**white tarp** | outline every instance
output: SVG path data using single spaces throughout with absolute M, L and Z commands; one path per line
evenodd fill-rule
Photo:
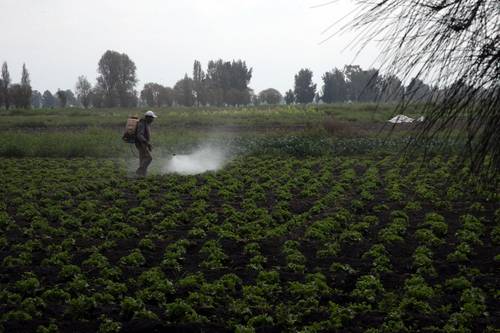
M 404 115 L 400 114 L 395 116 L 389 120 L 388 121 L 388 122 L 393 123 L 410 123 L 414 121 L 414 119 Z

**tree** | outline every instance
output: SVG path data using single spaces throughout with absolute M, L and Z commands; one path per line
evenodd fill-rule
M 205 84 L 207 95 L 207 100 L 210 105 L 245 105 L 251 102 L 251 92 L 248 86 L 252 76 L 252 68 L 249 69 L 244 61 L 240 60 L 229 62 L 220 59 L 216 61 L 209 61 L 205 78 Z
M 4 104 L 4 95 L 2 87 L 3 87 L 3 81 L 0 77 L 0 107 L 1 109 Z
M 58 89 L 58 92 L 57 90 L 56 95 L 58 99 L 58 104 L 61 108 L 65 108 L 67 103 L 67 97 L 65 91 Z
M 104 98 L 103 102 L 105 107 L 113 107 L 118 106 L 125 107 L 134 106 L 137 102 L 137 97 L 134 89 L 137 82 L 136 73 L 136 67 L 133 61 L 125 53 L 121 54 L 115 51 L 108 50 L 103 55 L 99 61 L 98 66 L 98 73 L 100 74 L 97 79 L 97 84 L 100 90 L 103 92 Z
M 55 99 L 51 92 L 48 90 L 47 90 L 43 93 L 42 98 L 42 107 L 45 108 L 54 108 L 56 103 Z
M 160 85 L 155 83 L 146 83 L 140 93 L 140 97 L 143 102 L 148 106 L 150 107 L 157 106 L 158 102 L 159 89 L 157 87 L 161 86 Z
M 295 89 L 294 87 L 295 100 L 297 103 L 304 104 L 310 103 L 313 101 L 316 91 L 316 84 L 312 84 L 312 78 L 313 74 L 311 70 L 307 69 L 301 69 L 295 76 Z
M 259 98 L 260 102 L 268 104 L 273 105 L 281 103 L 281 102 L 283 98 L 280 92 L 277 90 L 273 88 L 269 88 L 264 90 L 259 93 Z
M 295 102 L 295 95 L 294 93 L 291 89 L 287 91 L 284 98 L 287 105 L 294 104 Z
M 382 52 L 386 71 L 406 81 L 414 74 L 421 81 L 430 81 L 435 85 L 446 89 L 446 94 L 432 95 L 425 105 L 425 120 L 421 125 L 417 135 L 414 139 L 415 145 L 429 147 L 432 141 L 437 135 L 452 142 L 457 129 L 465 134 L 467 142 L 464 146 L 464 154 L 473 171 L 478 172 L 486 169 L 490 175 L 497 175 L 500 171 L 500 102 L 500 55 L 500 29 L 498 29 L 498 0 L 459 0 L 455 1 L 441 0 L 415 1 L 410 2 L 402 0 L 377 0 L 375 1 L 359 1 L 360 14 L 355 17 L 350 26 L 363 31 L 361 44 L 375 39 L 384 41 Z M 398 111 L 404 111 L 411 101 L 405 100 Z
M 255 94 L 253 90 L 251 90 L 250 94 L 251 104 L 255 106 L 259 106 L 261 102 L 261 101 L 258 95 Z
M 326 103 L 330 103 L 343 102 L 347 100 L 347 85 L 344 74 L 343 72 L 336 68 L 331 71 L 326 73 L 321 77 L 324 83 L 322 89 L 322 100 Z
M 431 88 L 421 80 L 415 77 L 411 79 L 409 84 L 406 88 L 405 94 L 405 98 L 412 101 L 421 102 L 429 101 L 432 97 L 431 92 Z
M 383 102 L 401 102 L 404 96 L 405 89 L 401 81 L 397 76 L 393 75 L 386 75 L 381 78 L 381 93 L 380 100 Z
M 21 103 L 20 107 L 26 108 L 30 108 L 31 104 L 31 100 L 32 90 L 30 83 L 29 73 L 27 69 L 25 64 L 24 63 L 22 68 L 21 83 Z
M 171 88 L 163 87 L 162 85 L 155 83 L 146 83 L 144 87 L 140 94 L 141 100 L 148 106 L 152 107 L 171 106 L 173 101 L 172 90 Z
M 313 100 L 315 104 L 319 104 L 321 100 L 321 95 L 320 97 L 319 93 L 315 93 L 314 99 Z
M 79 76 L 75 87 L 76 93 L 77 98 L 78 100 L 84 108 L 88 108 L 91 104 L 92 86 L 85 76 L 81 75 L 83 76 Z
M 159 99 L 161 106 L 165 106 L 169 107 L 173 105 L 174 99 L 174 92 L 172 88 L 168 87 L 162 87 L 162 88 L 160 91 Z
M 202 68 L 201 63 L 197 60 L 195 60 L 193 66 L 193 82 L 195 94 L 196 104 L 198 106 L 202 105 L 206 105 L 207 101 L 206 82 L 205 74 Z
M 16 83 L 17 84 L 14 84 L 10 85 L 8 92 L 9 98 L 15 108 L 23 108 L 25 103 L 24 98 L 24 94 L 23 89 L 21 85 Z
M 31 107 L 37 109 L 42 107 L 42 95 L 38 90 L 34 90 L 32 94 L 31 101 Z
M 67 105 L 71 107 L 75 107 L 79 106 L 79 102 L 76 97 L 72 90 L 68 89 L 64 91 L 66 92 L 65 93 L 67 101 Z
M 227 100 L 227 104 L 234 105 L 245 105 L 249 104 L 251 99 L 250 90 L 248 86 L 252 76 L 252 68 L 248 69 L 246 63 L 240 60 L 236 61 L 233 60 L 230 67 L 231 70 L 230 75 L 230 86 L 233 91 L 233 97 L 235 94 L 236 98 L 232 100 L 229 97 Z
M 106 106 L 105 103 L 105 93 L 103 90 L 99 85 L 95 85 L 91 92 L 90 97 L 91 95 L 91 103 L 93 107 L 97 108 L 101 108 Z
M 195 95 L 193 79 L 189 78 L 187 74 L 185 74 L 185 77 L 177 82 L 174 87 L 174 98 L 176 102 L 180 105 L 190 107 L 194 105 L 195 101 Z
M 347 93 L 350 100 L 361 102 L 375 102 L 380 95 L 380 79 L 378 70 L 374 69 L 364 70 L 358 65 L 346 65 L 344 68 L 344 73 L 347 83 Z
M 231 88 L 227 91 L 225 100 L 226 104 L 233 106 L 246 105 L 250 104 L 251 100 L 251 92 L 248 88 L 243 90 L 234 88 Z
M 2 86 L 0 87 L 3 97 L 3 102 L 7 110 L 10 106 L 9 90 L 9 87 L 11 82 L 10 75 L 8 70 L 8 66 L 6 62 L 4 62 L 2 66 Z

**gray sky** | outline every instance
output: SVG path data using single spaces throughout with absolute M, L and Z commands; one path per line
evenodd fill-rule
M 33 89 L 41 90 L 73 89 L 78 75 L 86 75 L 93 84 L 97 75 L 97 61 L 107 49 L 127 53 L 137 66 L 138 90 L 147 82 L 155 82 L 172 87 L 186 72 L 191 76 L 193 60 L 200 60 L 204 68 L 209 60 L 221 58 L 225 60 L 242 59 L 254 70 L 250 86 L 257 92 L 272 86 L 282 92 L 293 87 L 293 76 L 301 68 L 307 67 L 314 71 L 313 80 L 321 87 L 321 75 L 334 67 L 342 67 L 346 64 L 355 63 L 367 68 L 373 65 L 378 53 L 376 47 L 369 47 L 355 59 L 356 49 L 350 49 L 349 44 L 354 38 L 354 33 L 335 36 L 325 43 L 319 44 L 327 35 L 321 33 L 327 27 L 341 18 L 353 9 L 351 1 L 343 0 L 325 7 L 310 8 L 328 1 L 323 0 L 87 0 L 0 0 L 0 62 L 7 61 L 13 82 L 20 81 L 21 65 L 25 62 L 30 73 Z

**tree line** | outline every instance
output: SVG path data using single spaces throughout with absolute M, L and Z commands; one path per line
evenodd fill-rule
M 234 106 L 251 104 L 252 91 L 248 86 L 252 76 L 252 68 L 248 68 L 245 62 L 240 60 L 226 61 L 218 60 L 216 61 L 209 61 L 206 72 L 199 61 L 195 61 L 193 65 L 193 72 L 191 77 L 186 73 L 183 78 L 176 82 L 173 88 L 163 86 L 157 83 L 146 83 L 140 94 L 140 98 L 142 103 L 148 106 L 156 106 L 156 107 L 177 105 L 186 106 L 222 106 L 227 105 Z
M 0 107 L 5 106 L 8 110 L 11 105 L 17 108 L 29 108 L 31 105 L 31 101 L 32 89 L 31 89 L 29 73 L 27 69 L 25 64 L 23 64 L 21 78 L 21 82 L 12 84 L 9 71 L 8 66 L 5 61 L 2 65 L 2 71 L 0 81 Z
M 399 102 L 405 98 L 408 98 L 414 101 L 425 101 L 432 93 L 436 93 L 437 88 L 428 85 L 419 79 L 413 78 L 406 87 L 398 77 L 391 75 L 381 75 L 378 70 L 372 68 L 367 70 L 362 69 L 359 65 L 347 65 L 342 69 L 335 68 L 323 74 L 322 77 L 323 84 L 321 90 L 317 91 L 317 85 L 312 82 L 313 73 L 309 68 L 301 69 L 294 77 L 295 81 L 294 90 L 291 89 L 286 92 L 284 98 L 286 104 L 305 104 L 314 102 L 331 103 L 354 102 Z
M 269 88 L 256 94 L 249 86 L 253 69 L 242 60 L 225 61 L 221 59 L 209 61 L 205 69 L 199 61 L 194 61 L 191 76 L 186 74 L 171 87 L 153 82 L 145 83 L 140 91 L 136 90 L 137 83 L 136 66 L 127 54 L 109 50 L 103 54 L 98 63 L 98 75 L 93 86 L 84 75 L 78 77 L 74 92 L 70 89 L 63 90 L 59 89 L 54 94 L 47 90 L 42 93 L 31 89 L 29 75 L 25 65 L 23 65 L 21 83 L 11 84 L 7 62 L 3 63 L 0 84 L 0 106 L 8 109 L 11 105 L 17 108 L 48 108 L 74 106 L 88 108 L 132 107 L 141 106 L 155 107 L 184 106 L 233 106 L 269 104 L 281 104 L 333 103 L 352 102 L 399 102 L 406 97 L 415 100 L 423 100 L 438 89 L 432 87 L 417 79 L 413 79 L 406 87 L 398 77 L 391 75 L 381 75 L 377 69 L 363 69 L 358 65 L 346 65 L 343 69 L 335 68 L 323 74 L 321 89 L 317 89 L 317 85 L 313 83 L 313 72 L 306 68 L 300 70 L 294 77 L 294 87 L 282 95 L 277 89 Z

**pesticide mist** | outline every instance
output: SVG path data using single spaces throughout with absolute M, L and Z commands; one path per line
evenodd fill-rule
M 223 167 L 229 158 L 227 151 L 221 148 L 212 146 L 203 147 L 196 150 L 190 154 L 182 155 L 175 155 L 164 164 L 163 173 L 176 173 L 184 175 L 191 175 L 198 174 L 209 171 L 216 171 Z

